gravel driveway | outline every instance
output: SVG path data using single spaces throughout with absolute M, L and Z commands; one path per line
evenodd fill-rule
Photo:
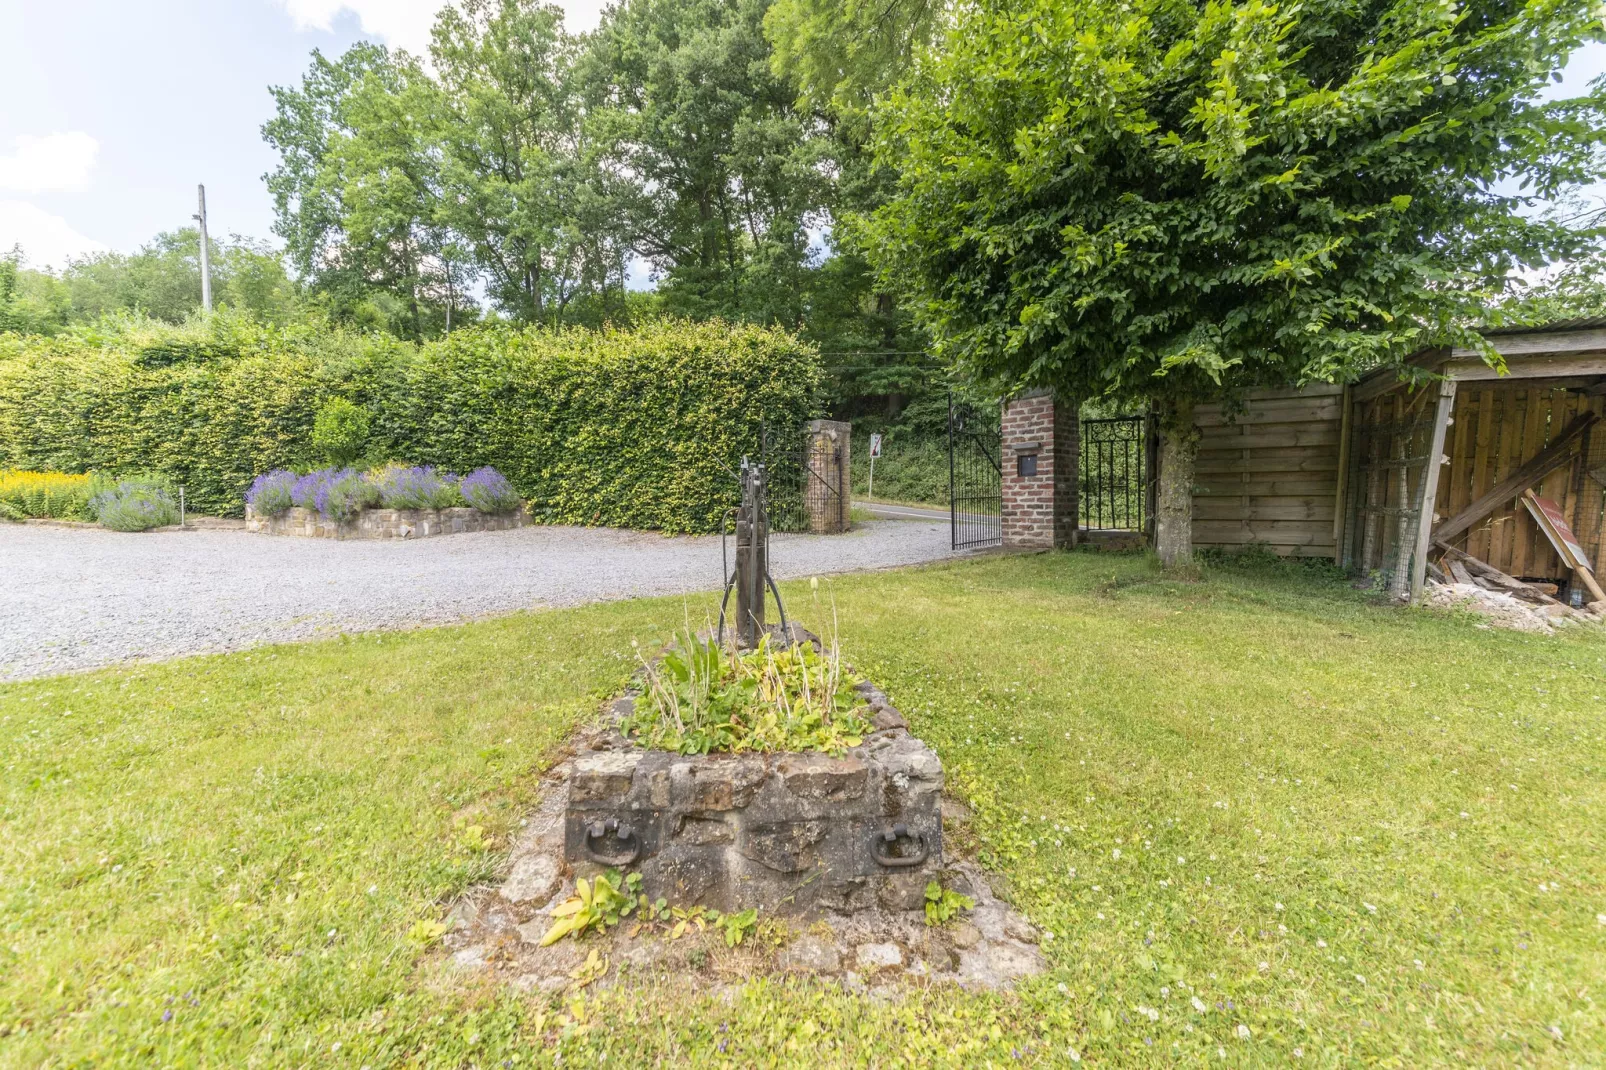
M 235 649 L 336 633 L 450 622 L 514 610 L 716 589 L 721 584 L 719 537 L 678 537 L 605 529 L 535 526 L 512 531 L 451 535 L 416 541 L 341 541 L 260 535 L 226 529 L 124 534 L 100 530 L 0 524 L 0 680 L 28 678 L 116 663 Z M 947 522 L 874 521 L 841 536 L 774 535 L 772 569 L 778 579 L 918 563 L 951 556 Z

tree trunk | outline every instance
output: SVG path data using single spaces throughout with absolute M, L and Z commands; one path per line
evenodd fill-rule
M 1162 403 L 1159 410 L 1159 428 L 1161 437 L 1156 515 L 1156 550 L 1163 566 L 1170 567 L 1191 565 L 1193 559 L 1192 536 L 1192 494 L 1200 433 L 1193 420 L 1193 403 L 1188 401 Z

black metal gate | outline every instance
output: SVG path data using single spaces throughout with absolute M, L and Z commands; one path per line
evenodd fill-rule
M 1150 511 L 1149 484 L 1150 455 L 1148 421 L 1143 415 L 1111 418 L 1086 419 L 1080 420 L 1079 478 L 1079 525 L 1085 530 L 1146 531 Z
M 989 413 L 973 405 L 957 401 L 950 396 L 948 429 L 950 470 L 949 497 L 952 547 L 958 550 L 1002 545 L 1001 516 L 1001 429 L 996 409 Z
M 769 520 L 770 530 L 782 532 L 807 532 L 817 529 L 828 532 L 848 530 L 849 518 L 846 514 L 847 502 L 835 473 L 843 470 L 840 461 L 841 442 L 822 436 L 813 440 L 805 428 L 794 429 L 783 436 L 774 436 L 766 426 L 761 432 L 762 446 L 761 456 L 767 472 Z

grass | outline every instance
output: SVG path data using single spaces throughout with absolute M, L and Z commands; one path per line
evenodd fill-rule
M 455 1066 L 610 1065 L 1067 1065 L 1072 1053 L 1091 1064 L 1351 1065 L 1590 1065 L 1606 1050 L 1599 978 L 1606 976 L 1605 645 L 1596 630 L 1551 638 L 1478 629 L 1473 618 L 1377 607 L 1327 576 L 1297 568 L 1208 566 L 1197 584 L 1166 580 L 1142 557 L 1060 554 L 986 560 L 822 582 L 834 595 L 847 655 L 880 683 L 947 763 L 951 786 L 973 804 L 975 842 L 1014 902 L 1049 932 L 1050 972 L 1010 997 L 932 989 L 886 1005 L 806 982 L 638 984 L 550 999 L 476 985 L 418 946 L 452 894 L 492 872 L 556 743 L 630 672 L 630 639 L 659 641 L 681 620 L 680 602 L 648 601 L 526 615 L 452 628 L 277 648 L 0 687 L 0 1065 Z M 793 612 L 815 622 L 831 613 L 800 584 L 787 589 Z

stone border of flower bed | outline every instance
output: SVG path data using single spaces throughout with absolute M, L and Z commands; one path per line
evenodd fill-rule
M 365 509 L 352 520 L 336 521 L 314 510 L 294 507 L 277 516 L 262 515 L 247 506 L 246 530 L 262 534 L 341 539 L 409 539 L 461 533 L 510 530 L 524 526 L 529 520 L 524 510 L 502 514 L 485 513 L 471 507 L 455 507 L 437 510 Z

